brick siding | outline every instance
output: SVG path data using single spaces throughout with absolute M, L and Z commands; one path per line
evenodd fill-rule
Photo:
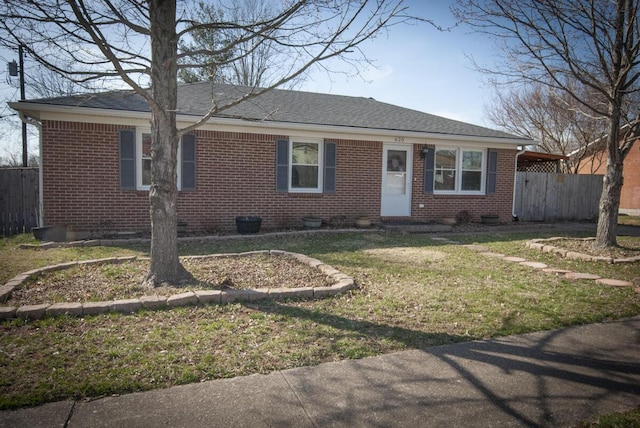
M 621 191 L 620 210 L 626 210 L 633 213 L 640 211 L 640 145 L 637 140 L 628 154 L 623 163 L 623 185 Z M 583 174 L 605 174 L 607 157 L 606 152 L 598 152 L 593 155 L 581 161 L 578 173 Z
M 198 130 L 196 152 L 196 191 L 179 191 L 178 206 L 179 220 L 187 222 L 189 230 L 212 232 L 235 229 L 235 216 L 258 215 L 263 217 L 263 229 L 300 228 L 302 216 L 312 214 L 328 219 L 340 216 L 352 218 L 365 213 L 375 220 L 379 219 L 382 176 L 382 141 L 330 140 L 337 143 L 336 170 L 336 192 L 325 194 L 276 193 L 275 182 L 276 141 L 285 136 Z M 146 231 L 150 230 L 148 191 L 120 190 L 118 130 L 124 127 L 117 125 L 51 121 L 42 121 L 43 144 L 42 151 L 44 214 L 47 224 L 66 225 L 80 234 L 97 233 L 105 225 L 119 231 Z M 510 221 L 515 150 L 499 150 L 498 186 L 496 195 L 463 196 L 425 195 L 422 190 L 424 160 L 420 158 L 421 146 L 415 144 L 412 211 L 415 219 L 434 220 L 466 210 L 477 220 L 481 214 L 497 213 L 502 221 Z M 425 208 L 417 208 L 421 202 Z

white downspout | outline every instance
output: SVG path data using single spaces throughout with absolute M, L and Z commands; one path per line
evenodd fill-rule
M 31 117 L 25 115 L 23 111 L 18 111 L 20 119 L 25 123 L 30 124 L 34 126 L 38 129 L 39 139 L 39 186 L 38 199 L 39 197 L 38 206 L 38 226 L 43 227 L 45 223 L 44 221 L 43 200 L 43 169 L 42 165 L 43 161 L 42 138 L 42 127 L 41 122 Z
M 517 153 L 515 157 L 515 164 L 514 179 L 513 188 L 512 211 L 512 217 L 514 221 L 518 221 L 519 219 L 517 214 L 515 205 L 516 203 L 517 179 L 517 174 L 518 160 L 519 156 L 523 154 L 526 151 L 523 145 L 523 148 L 518 152 Z

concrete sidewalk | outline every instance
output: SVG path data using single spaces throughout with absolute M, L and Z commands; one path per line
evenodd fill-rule
M 385 427 L 389 426 L 486 427 L 504 427 L 573 426 L 596 415 L 628 410 L 640 406 L 640 316 L 631 319 L 484 341 L 478 341 L 396 353 L 371 358 L 330 363 L 260 375 L 213 381 L 84 402 L 60 402 L 16 411 L 0 412 L 0 427 L 240 427 L 285 426 L 308 427 L 340 426 Z

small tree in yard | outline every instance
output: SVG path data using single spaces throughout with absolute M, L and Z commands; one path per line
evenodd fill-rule
M 616 229 L 622 182 L 623 161 L 640 134 L 640 107 L 636 101 L 640 83 L 640 28 L 639 24 L 640 0 L 563 0 L 551 1 L 529 0 L 458 0 L 458 16 L 481 32 L 496 38 L 501 44 L 505 60 L 484 71 L 491 72 L 508 81 L 535 82 L 565 93 L 576 101 L 584 111 L 597 118 L 606 118 L 606 146 L 607 162 L 599 208 L 599 217 L 595 245 L 600 248 L 617 245 Z M 586 91 L 577 91 L 574 82 L 578 82 Z M 601 102 L 593 102 L 593 93 Z
M 176 166 L 178 144 L 181 136 L 194 130 L 218 112 L 295 79 L 317 64 L 359 52 L 358 46 L 384 28 L 408 19 L 401 0 L 294 0 L 273 2 L 272 12 L 253 21 L 234 22 L 222 20 L 203 22 L 187 19 L 194 4 L 188 1 L 167 0 L 4 0 L 0 15 L 0 38 L 5 45 L 22 44 L 33 59 L 76 82 L 124 82 L 148 102 L 151 110 L 151 130 L 152 134 L 150 204 L 151 230 L 151 261 L 146 283 L 155 286 L 164 283 L 177 284 L 189 279 L 190 275 L 179 262 L 177 246 L 177 207 Z M 195 123 L 180 130 L 176 126 L 177 78 L 179 68 L 193 68 L 199 65 L 189 60 L 198 54 L 212 58 L 226 58 L 228 53 L 234 55 L 236 46 L 258 45 L 267 41 L 286 49 L 293 60 L 266 88 L 257 88 L 248 94 L 221 105 L 213 98 L 209 111 Z M 223 38 L 209 50 L 178 50 L 181 41 L 192 41 L 192 35 L 204 30 L 223 30 L 235 36 L 231 39 Z

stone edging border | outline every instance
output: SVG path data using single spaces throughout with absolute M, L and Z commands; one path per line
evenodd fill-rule
M 265 250 L 241 253 L 193 256 L 187 258 L 219 258 L 240 257 L 258 254 L 273 254 L 289 256 L 320 271 L 335 282 L 332 286 L 320 287 L 280 288 L 259 288 L 232 290 L 203 290 L 189 291 L 170 296 L 149 295 L 138 298 L 83 303 L 75 302 L 13 306 L 0 306 L 0 319 L 24 318 L 33 320 L 49 316 L 65 315 L 74 316 L 96 315 L 109 312 L 132 313 L 142 309 L 151 310 L 191 305 L 220 304 L 241 301 L 252 301 L 269 298 L 273 299 L 296 298 L 318 299 L 336 295 L 352 289 L 355 285 L 354 279 L 342 273 L 333 267 L 313 258 L 301 254 L 278 250 Z M 118 257 L 71 262 L 53 265 L 25 272 L 13 278 L 0 288 L 0 302 L 4 303 L 8 300 L 13 290 L 27 280 L 38 276 L 46 272 L 51 272 L 75 266 L 85 265 L 130 262 L 140 258 L 132 256 L 130 257 Z
M 585 261 L 604 262 L 612 264 L 625 263 L 632 263 L 640 261 L 640 256 L 625 258 L 616 258 L 604 256 L 592 256 L 587 254 L 571 251 L 548 244 L 546 243 L 568 239 L 564 237 L 551 237 L 553 238 L 537 239 L 528 240 L 525 245 L 527 248 L 539 250 L 543 252 L 552 252 L 562 256 L 562 257 Z M 596 238 L 570 238 L 573 239 L 587 241 L 592 241 Z
M 178 242 L 209 242 L 258 238 L 288 236 L 301 236 L 313 234 L 324 234 L 350 232 L 358 232 L 362 233 L 379 232 L 383 230 L 375 226 L 367 229 L 352 228 L 336 229 L 302 230 L 275 232 L 270 232 L 254 234 L 211 235 L 178 237 Z M 20 244 L 20 249 L 48 250 L 46 249 L 83 247 L 106 246 L 115 246 L 123 244 L 150 244 L 150 238 L 130 237 L 132 238 L 101 238 L 58 242 L 48 241 L 37 244 Z
M 533 261 L 529 261 L 522 257 L 508 256 L 501 253 L 491 252 L 489 248 L 480 244 L 466 244 L 461 246 L 476 252 L 485 257 L 495 258 L 507 262 L 516 263 L 534 269 L 538 269 L 548 273 L 563 277 L 570 280 L 592 280 L 601 285 L 613 287 L 633 287 L 633 283 L 628 281 L 613 279 L 603 278 L 595 274 L 575 272 L 568 270 L 550 267 L 545 263 Z M 446 244 L 461 245 L 458 241 L 451 240 L 447 238 L 435 237 L 431 240 L 436 240 Z M 634 292 L 640 294 L 640 287 L 635 287 Z

